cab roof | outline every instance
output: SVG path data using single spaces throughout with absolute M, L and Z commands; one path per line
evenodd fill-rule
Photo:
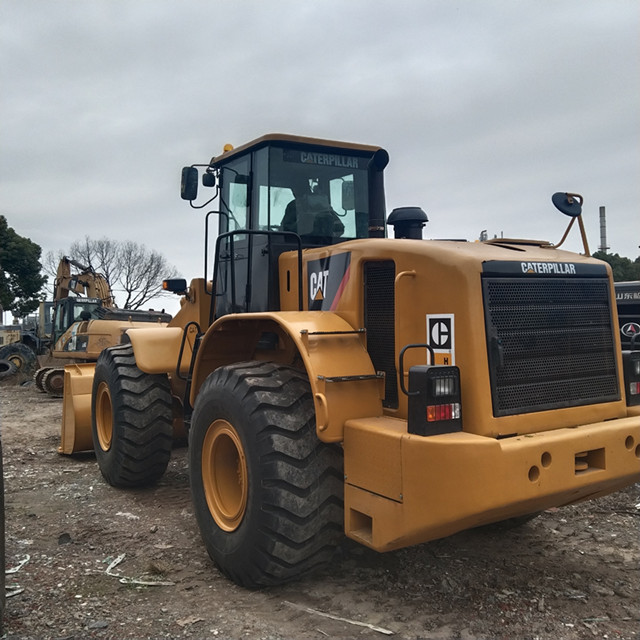
M 366 145 L 354 143 L 299 136 L 288 134 L 274 133 L 270 133 L 216 156 L 211 159 L 210 166 L 214 167 L 224 163 L 237 156 L 245 153 L 250 150 L 254 150 L 266 146 L 286 146 L 292 148 L 298 147 L 327 148 L 332 148 L 343 149 L 360 155 L 372 155 L 377 151 L 383 149 L 378 146 Z

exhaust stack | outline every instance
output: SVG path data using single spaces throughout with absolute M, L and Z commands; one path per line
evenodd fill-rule
M 606 219 L 605 206 L 600 206 L 599 209 L 600 231 L 600 243 L 599 250 L 605 253 L 610 248 L 607 244 L 606 231 Z

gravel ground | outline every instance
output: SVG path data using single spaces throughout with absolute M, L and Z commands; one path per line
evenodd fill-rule
M 299 639 L 392 637 L 405 639 L 494 638 L 524 639 L 631 638 L 640 637 L 640 484 L 593 502 L 546 512 L 520 528 L 486 527 L 401 551 L 381 555 L 346 541 L 331 567 L 291 585 L 256 591 L 243 590 L 224 578 L 207 557 L 199 536 L 190 499 L 185 448 L 175 448 L 169 469 L 157 487 L 129 492 L 113 489 L 102 480 L 93 455 L 66 457 L 57 454 L 62 402 L 39 393 L 33 385 L 0 387 L 0 409 L 5 468 L 7 568 L 16 571 L 7 575 L 8 597 L 5 621 L 6 638 L 36 639 L 213 638 Z

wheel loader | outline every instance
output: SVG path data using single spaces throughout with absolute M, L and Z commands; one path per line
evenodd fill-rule
M 194 209 L 206 210 L 204 278 L 165 281 L 166 289 L 182 295 L 180 310 L 166 327 L 132 329 L 126 333 L 126 343 L 103 350 L 95 365 L 85 365 L 64 405 L 67 433 L 94 448 L 102 476 L 115 487 L 133 487 L 157 482 L 167 467 L 177 426 L 188 432 L 190 483 L 196 517 L 207 552 L 224 574 L 242 586 L 257 587 L 290 581 L 330 561 L 344 535 L 370 548 L 383 552 L 447 536 L 470 527 L 516 518 L 608 494 L 640 480 L 640 352 L 622 355 L 610 267 L 590 257 L 581 217 L 582 196 L 556 193 L 552 202 L 581 228 L 585 255 L 567 252 L 548 241 L 501 238 L 485 242 L 422 239 L 427 216 L 419 207 L 398 208 L 386 215 L 383 177 L 389 154 L 379 147 L 272 133 L 183 170 L 181 193 Z M 214 223 L 219 233 L 209 248 Z
M 64 361 L 83 363 L 95 361 L 104 348 L 119 344 L 123 333 L 132 328 L 143 326 L 150 322 L 163 324 L 168 322 L 172 316 L 161 312 L 120 309 L 116 307 L 112 291 L 106 277 L 93 269 L 65 256 L 59 262 L 54 287 L 52 322 L 49 353 L 54 360 L 46 363 L 35 372 L 34 379 L 37 388 L 54 396 L 62 396 L 65 377 Z

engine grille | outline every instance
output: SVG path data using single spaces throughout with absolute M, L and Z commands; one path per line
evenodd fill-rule
M 395 263 L 391 261 L 372 261 L 364 264 L 364 321 L 367 334 L 367 349 L 376 371 L 385 371 L 385 398 L 382 405 L 389 408 L 398 408 L 397 370 L 395 364 Z
M 491 385 L 494 417 L 620 400 L 610 300 L 609 281 L 605 278 L 528 278 L 484 277 L 483 287 Z

